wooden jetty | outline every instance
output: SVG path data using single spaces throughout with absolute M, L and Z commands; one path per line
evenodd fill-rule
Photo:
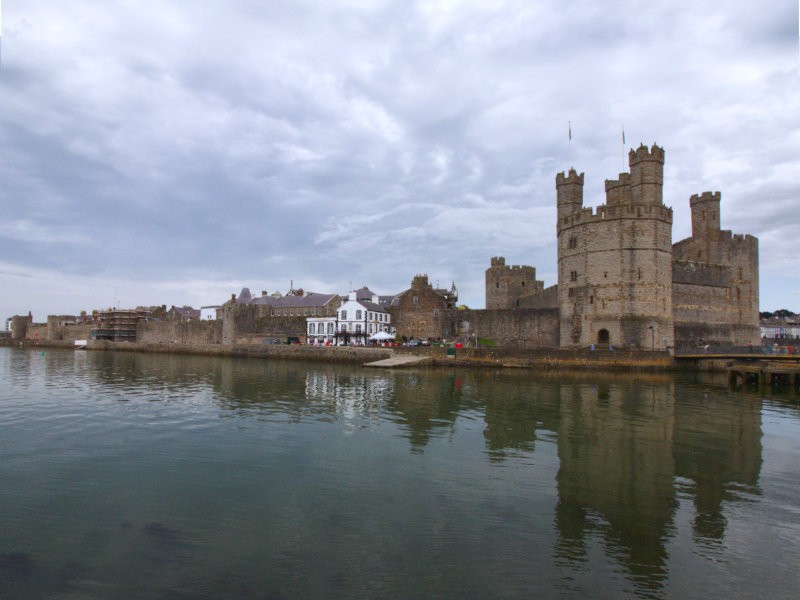
M 761 385 L 785 384 L 797 388 L 800 383 L 800 362 L 777 361 L 767 359 L 750 362 L 744 362 L 732 365 L 728 369 L 728 375 L 729 383 L 736 384 L 749 382 Z

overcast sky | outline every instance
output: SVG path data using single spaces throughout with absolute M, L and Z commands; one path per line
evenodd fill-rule
M 689 196 L 707 190 L 722 191 L 722 227 L 760 239 L 761 309 L 800 308 L 800 96 L 797 1 L 718 0 L 580 1 L 429 1 L 103 0 L 7 0 L 3 2 L 0 81 L 0 317 L 32 311 L 35 319 L 111 306 L 218 304 L 243 287 L 286 293 L 291 283 L 310 291 L 342 293 L 364 285 L 383 295 L 403 291 L 418 272 L 445 287 L 455 280 L 463 304 L 484 307 L 484 273 L 492 256 L 505 255 L 508 264 L 532 264 L 547 286 L 556 282 L 555 174 L 568 167 L 568 120 L 572 125 L 571 163 L 586 174 L 585 205 L 604 203 L 603 183 L 623 170 L 622 123 L 628 147 L 656 142 L 666 149 L 664 202 L 674 209 L 673 242 L 690 236 Z

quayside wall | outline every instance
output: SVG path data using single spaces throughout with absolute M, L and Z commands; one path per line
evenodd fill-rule
M 118 351 L 246 357 L 281 360 L 297 360 L 362 364 L 388 358 L 395 354 L 429 356 L 433 365 L 443 367 L 557 369 L 590 370 L 671 370 L 676 369 L 695 370 L 685 363 L 678 365 L 668 353 L 655 351 L 567 349 L 549 348 L 527 349 L 499 348 L 459 348 L 454 350 L 443 347 L 394 348 L 345 346 L 335 347 L 294 345 L 234 344 L 236 345 L 124 342 L 89 340 L 86 347 L 88 351 Z M 72 341 L 49 340 L 38 341 L 0 340 L 0 346 L 51 347 L 74 349 Z

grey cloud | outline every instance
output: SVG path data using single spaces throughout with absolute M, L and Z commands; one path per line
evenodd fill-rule
M 385 293 L 403 289 L 417 271 L 459 284 L 463 301 L 475 307 L 483 304 L 483 273 L 491 255 L 505 254 L 510 262 L 535 264 L 540 277 L 555 273 L 554 174 L 567 168 L 566 121 L 573 121 L 572 164 L 586 175 L 586 204 L 603 202 L 603 182 L 624 168 L 619 126 L 624 121 L 628 147 L 656 141 L 667 150 L 665 201 L 675 209 L 675 240 L 689 234 L 688 196 L 707 189 L 723 191 L 723 226 L 762 236 L 762 274 L 774 263 L 786 268 L 800 251 L 800 241 L 788 235 L 798 188 L 796 52 L 786 54 L 785 18 L 797 10 L 787 3 L 767 12 L 755 0 L 728 7 L 705 1 L 679 7 L 670 2 L 558 3 L 554 1 L 491 3 L 382 2 L 378 3 L 253 2 L 166 4 L 72 2 L 68 5 L 32 0 L 5 13 L 0 134 L 8 158 L 0 166 L 5 227 L 0 229 L 0 249 L 11 272 L 126 274 L 140 289 L 182 296 L 157 299 L 174 305 L 242 283 L 271 290 L 304 280 L 338 291 L 351 280 Z M 15 312 L 38 300 L 31 296 L 1 301 L 0 310 Z M 48 239 L 48 244 L 23 243 L 20 223 Z M 106 299 L 113 294 L 99 277 L 85 286 Z M 787 296 L 764 281 L 765 302 Z M 93 293 L 85 294 L 81 308 L 93 307 Z M 146 301 L 134 296 L 121 299 L 127 305 Z

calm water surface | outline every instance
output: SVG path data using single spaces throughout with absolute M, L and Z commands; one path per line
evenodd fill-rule
M 800 413 L 797 395 L 730 392 L 722 382 L 654 375 L 546 377 L 527 372 L 476 372 L 437 370 L 384 371 L 311 363 L 100 352 L 2 350 L 0 362 L 0 598 L 706 598 L 795 598 L 800 586 Z

